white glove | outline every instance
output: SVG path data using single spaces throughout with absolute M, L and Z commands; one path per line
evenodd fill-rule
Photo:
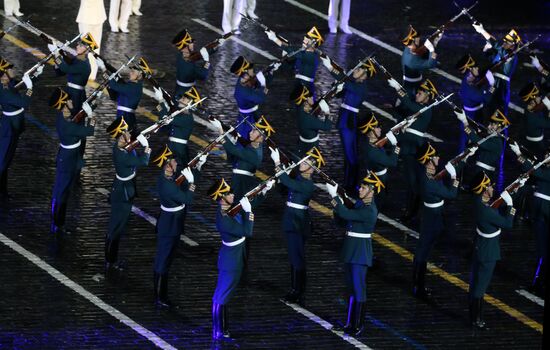
M 278 70 L 280 68 L 281 64 L 280 62 L 275 62 L 277 63 L 273 63 L 272 66 L 272 72 L 274 72 Z
M 341 83 L 337 85 L 336 88 L 336 93 L 339 94 L 342 90 L 343 92 L 344 87 L 344 83 Z
M 513 202 L 512 198 L 508 192 L 507 191 L 503 191 L 500 195 L 500 196 L 507 205 L 507 206 L 511 207 L 513 206 Z
M 93 113 L 93 111 L 91 107 L 88 102 L 85 101 L 82 105 L 82 110 L 90 117 L 92 117 Z
M 456 175 L 457 176 L 455 167 L 449 162 L 448 161 L 445 165 L 445 168 L 449 175 L 450 175 L 451 179 L 456 179 Z
M 433 46 L 437 46 L 442 37 L 444 33 L 445 32 L 440 32 L 436 37 L 434 40 L 433 44 L 435 45 Z
M 219 46 L 222 46 L 226 40 L 227 39 L 219 38 L 217 40 L 219 44 Z
M 252 212 L 252 208 L 249 199 L 246 197 L 242 197 L 239 203 L 240 203 L 242 208 L 245 212 L 250 213 Z
M 424 45 L 428 50 L 431 54 L 432 53 L 435 51 L 435 48 L 433 44 L 432 44 L 427 38 L 424 43 Z
M 318 104 L 320 108 L 323 113 L 328 114 L 330 113 L 330 111 L 329 107 L 327 103 L 324 99 L 321 99 Z
M 220 121 L 214 118 L 215 119 L 210 120 L 210 122 L 212 126 L 215 130 L 217 130 L 221 132 L 223 129 L 222 130 L 222 125 Z
M 550 99 L 548 97 L 544 97 L 542 100 L 543 104 L 545 105 L 548 110 L 550 110 Z
M 266 33 L 266 34 L 268 38 L 268 39 L 274 42 L 276 42 L 278 38 L 277 39 L 277 35 L 273 31 L 269 30 L 264 32 Z
M 454 111 L 454 112 L 457 117 L 457 119 L 465 125 L 469 124 L 465 113 L 462 109 L 460 112 Z
M 266 86 L 266 80 L 264 75 L 261 71 L 256 74 L 256 77 L 261 86 L 264 87 Z
M 483 48 L 482 51 L 485 52 L 489 50 L 493 47 L 491 43 L 490 42 L 486 42 L 486 43 Z
M 139 143 L 144 147 L 149 147 L 149 144 L 147 139 L 143 134 L 139 134 L 136 138 Z
M 490 86 L 494 86 L 495 82 L 495 79 L 493 73 L 489 70 L 488 69 L 485 75 L 485 79 L 486 78 Z
M 518 182 L 519 183 L 519 187 L 523 187 L 528 180 L 530 178 L 526 177 L 522 177 Z
M 44 66 L 42 65 L 40 65 L 40 67 L 39 65 L 35 71 L 34 76 L 37 77 L 43 73 Z
M 397 144 L 397 140 L 395 136 L 392 131 L 390 131 L 386 133 L 386 137 L 393 147 L 394 146 Z
M 393 78 L 389 78 L 391 79 L 388 79 L 388 83 L 390 87 L 391 87 L 397 91 L 399 91 L 401 89 L 401 85 Z
M 327 56 L 323 57 L 322 55 L 320 58 L 322 62 L 322 63 L 328 70 L 332 70 L 332 66 L 330 58 Z
M 29 90 L 33 88 L 33 84 L 31 79 L 28 74 L 24 74 L 22 78 L 23 83 L 24 83 Z
M 194 182 L 194 176 L 192 171 L 188 166 L 181 171 L 181 174 L 185 177 L 189 184 L 195 183 Z
M 268 191 L 271 190 L 271 189 L 276 181 L 275 179 L 270 179 L 266 184 L 263 190 L 261 191 L 262 195 L 264 195 L 265 196 Z
M 155 98 L 159 103 L 161 103 L 165 100 L 164 99 L 162 92 L 160 88 L 154 87 L 153 90 L 154 90 Z
M 199 51 L 204 61 L 209 62 L 209 54 L 206 48 L 204 47 L 199 50 L 201 51 Z
M 531 64 L 538 70 L 542 70 L 542 66 L 537 56 L 530 56 L 531 60 Z
M 57 45 L 53 44 L 47 44 L 47 46 L 50 52 L 53 53 L 58 49 Z
M 521 152 L 519 145 L 518 146 L 517 142 L 514 142 L 510 144 L 510 148 L 516 156 L 520 157 L 522 153 Z
M 196 167 L 199 171 L 203 168 L 202 167 L 206 162 L 208 157 L 208 153 L 207 153 L 200 156 L 198 161 Z
M 485 30 L 482 24 L 480 23 L 473 23 L 472 25 L 476 32 L 482 34 L 486 31 Z
M 334 185 L 330 184 L 331 183 L 326 183 L 326 188 L 328 193 L 331 198 L 333 198 L 337 196 L 337 192 L 338 184 Z
M 98 69 L 102 71 L 106 71 L 106 67 L 104 62 L 101 58 L 97 57 L 95 57 Z
M 464 158 L 463 157 L 463 162 L 465 162 L 469 159 L 468 158 L 475 154 L 478 149 L 478 146 L 474 146 L 470 148 L 466 151 L 468 152 Z
M 271 148 L 270 146 L 270 156 L 273 161 L 275 165 L 279 165 L 280 163 L 280 153 L 278 149 L 276 148 Z

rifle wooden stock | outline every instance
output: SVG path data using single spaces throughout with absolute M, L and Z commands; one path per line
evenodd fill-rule
M 265 142 L 269 148 L 278 149 L 279 149 L 280 161 L 282 165 L 287 166 L 291 163 L 291 161 L 287 155 L 283 152 L 271 138 L 267 138 Z
M 246 14 L 241 13 L 241 16 L 245 19 L 257 25 L 263 29 L 265 31 L 270 31 L 271 29 L 266 25 L 259 21 L 252 18 Z M 286 44 L 289 44 L 289 41 L 285 38 L 281 36 L 273 31 L 277 37 L 280 41 Z
M 219 41 L 219 39 L 215 39 L 204 46 L 202 47 L 207 49 L 208 50 L 215 50 L 220 46 Z M 191 54 L 187 59 L 194 62 L 199 60 L 202 59 L 202 55 L 200 54 L 200 50 L 192 53 Z M 234 32 L 230 32 L 225 34 L 220 38 L 226 40 L 232 36 Z
M 250 200 L 252 200 L 266 187 L 267 181 L 272 180 L 273 176 L 261 183 L 257 186 L 245 194 L 244 197 L 246 197 Z M 241 210 L 242 206 L 240 202 L 238 202 L 238 203 L 231 207 L 227 212 L 228 215 L 232 217 L 236 216 Z
M 381 64 L 373 57 L 372 56 L 371 60 L 382 72 L 387 79 L 387 80 L 394 79 L 396 82 L 397 80 L 393 78 L 392 74 Z M 406 92 L 403 87 L 403 86 L 400 85 L 400 90 L 404 96 L 405 94 L 406 96 Z

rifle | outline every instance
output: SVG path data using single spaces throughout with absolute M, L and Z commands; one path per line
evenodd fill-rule
M 350 78 L 354 71 L 359 68 L 373 56 L 369 55 L 358 62 L 356 66 L 351 69 L 347 72 L 345 74 L 342 78 L 332 83 L 331 88 L 320 97 L 313 105 L 311 114 L 317 114 L 320 108 L 318 103 L 322 100 L 328 101 L 333 98 L 337 93 L 337 88 L 341 83 L 345 83 Z M 339 72 L 341 73 L 345 71 L 341 68 L 340 68 Z M 335 63 L 331 60 L 333 63 L 333 68 Z
M 18 20 L 17 21 L 17 22 L 9 27 L 5 30 L 1 30 L 0 33 L 0 39 L 2 39 L 5 35 L 12 31 L 15 27 L 19 26 L 22 22 Z M 26 21 L 30 20 L 28 19 L 33 15 L 31 15 L 26 18 Z
M 235 34 L 232 32 L 230 32 L 225 34 L 221 37 L 210 42 L 204 46 L 202 47 L 207 49 L 208 50 L 216 50 L 220 45 L 219 40 L 222 39 L 226 40 Z M 188 60 L 192 61 L 196 61 L 202 58 L 202 55 L 200 54 L 200 50 L 192 53 L 191 54 L 188 58 Z
M 30 68 L 23 74 L 29 74 L 29 77 L 33 76 L 33 75 L 39 67 L 44 65 L 58 53 L 56 52 L 64 52 L 63 49 L 73 43 L 80 38 L 80 34 L 76 36 L 71 40 L 72 41 L 67 42 L 61 46 L 60 46 L 55 50 L 57 51 L 52 52 L 43 58 Z M 23 83 L 22 80 L 15 85 L 15 88 L 19 88 Z
M 152 125 L 145 129 L 139 133 L 145 136 L 145 137 L 149 138 L 151 134 L 158 132 L 162 127 L 167 125 L 171 123 L 176 116 L 194 107 L 207 98 L 203 97 L 201 100 L 190 104 L 172 113 L 161 118 Z M 139 143 L 137 139 L 132 141 L 123 148 L 129 152 L 136 148 Z
M 388 80 L 392 79 L 396 81 L 388 70 L 381 64 L 377 61 L 375 57 L 371 57 L 370 59 L 380 70 L 383 73 L 387 79 Z M 404 89 L 402 85 L 400 85 L 400 92 L 403 92 L 401 93 L 406 94 L 406 90 Z
M 512 51 L 509 52 L 505 55 L 500 58 L 497 62 L 493 63 L 485 69 L 481 70 L 477 80 L 473 83 L 476 85 L 480 85 L 486 81 L 486 77 L 485 75 L 488 70 L 493 71 L 503 65 L 506 61 L 514 56 L 524 49 L 529 47 L 531 44 L 539 39 L 541 35 L 539 34 L 532 40 L 524 43 Z
M 446 29 L 450 26 L 459 18 L 470 10 L 478 4 L 477 0 L 473 5 L 468 8 L 469 9 L 464 8 L 456 15 L 444 24 L 437 28 L 435 32 L 430 35 L 427 40 L 428 40 L 433 44 L 438 35 L 442 34 Z M 415 49 L 415 53 L 422 56 L 423 55 L 427 53 L 427 48 L 422 44 L 423 45 Z
M 42 40 L 48 44 L 53 44 L 57 46 L 61 42 L 58 42 L 51 36 L 47 34 L 41 30 L 32 25 L 29 20 L 24 22 L 20 22 L 22 26 L 26 27 L 29 31 L 41 38 Z M 73 56 L 69 55 L 69 53 L 62 49 L 59 49 L 55 52 L 59 52 L 66 62 L 70 63 L 73 59 Z M 69 45 L 66 44 L 61 47 L 63 48 L 67 47 L 75 41 L 73 38 Z M 77 37 L 80 38 L 80 33 Z
M 515 193 L 519 189 L 521 180 L 529 178 L 531 174 L 543 165 L 550 162 L 550 157 L 548 157 L 536 164 L 530 169 L 526 172 L 521 174 L 518 178 L 505 188 L 505 192 L 506 191 L 511 194 Z M 503 203 L 503 199 L 500 197 L 493 201 L 489 206 L 493 208 L 498 208 Z
M 476 142 L 469 145 L 468 146 L 465 150 L 449 161 L 453 166 L 455 166 L 469 155 L 469 151 L 474 147 L 478 147 L 483 143 L 489 139 L 489 138 L 499 136 L 495 133 L 490 134 Z M 447 170 L 444 168 L 436 174 L 435 173 L 434 178 L 435 180 L 439 180 L 441 179 L 447 174 Z
M 268 26 L 264 24 L 259 21 L 252 18 L 246 14 L 240 13 L 242 17 L 243 18 L 248 21 L 259 26 L 260 27 L 265 31 L 269 31 L 271 30 Z M 276 34 L 277 38 L 282 42 L 286 44 L 289 44 L 289 41 L 283 37 L 278 34 Z
M 269 181 L 276 179 L 284 173 L 287 173 L 298 166 L 305 161 L 311 157 L 309 155 L 290 165 L 286 168 L 279 171 L 270 177 L 259 184 L 254 188 L 246 193 L 243 197 L 247 197 L 250 200 L 254 199 L 266 186 Z M 227 212 L 228 215 L 233 217 L 237 215 L 241 210 L 242 206 L 240 202 L 230 208 Z
M 400 122 L 393 126 L 390 130 L 392 133 L 397 134 L 407 127 L 408 127 L 423 113 L 433 107 L 441 103 L 454 94 L 452 93 L 444 97 L 437 96 L 435 101 L 428 105 L 411 115 L 407 117 Z M 384 146 L 388 141 L 387 136 L 378 140 L 375 144 L 375 146 L 380 148 Z
M 187 167 L 194 169 L 196 166 L 199 160 L 202 155 L 207 154 L 215 147 L 230 133 L 234 131 L 230 127 L 229 129 L 212 141 L 200 151 L 197 154 L 193 159 L 188 162 Z M 185 178 L 182 174 L 175 179 L 176 184 L 181 185 L 185 179 Z M 244 121 L 243 119 L 235 128 L 235 129 L 239 127 Z
M 315 166 L 311 164 L 310 165 L 314 170 L 322 179 L 324 182 L 329 183 L 332 185 L 338 185 L 337 189 L 337 193 L 339 196 L 343 201 L 345 206 L 350 209 L 354 208 L 355 202 L 355 201 L 352 197 L 348 195 L 344 188 L 341 186 L 324 172 Z
M 108 85 L 111 80 L 121 71 L 127 66 L 135 59 L 135 54 L 129 61 L 125 63 L 115 72 L 114 72 L 95 89 L 88 97 L 85 101 L 91 106 L 94 101 L 99 97 L 102 92 Z M 82 108 L 72 119 L 73 122 L 78 123 L 86 116 L 86 113 Z

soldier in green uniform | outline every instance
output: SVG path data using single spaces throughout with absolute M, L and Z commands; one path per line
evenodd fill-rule
M 128 151 L 124 148 L 131 142 L 131 136 L 128 130 L 128 126 L 123 117 L 116 120 L 107 128 L 107 132 L 117 140 L 113 146 L 113 160 L 116 174 L 116 177 L 111 188 L 109 199 L 111 206 L 111 213 L 108 227 L 108 231 L 105 237 L 105 269 L 108 272 L 114 269 L 123 269 L 122 264 L 118 263 L 118 253 L 120 238 L 122 234 L 126 231 L 126 227 L 131 211 L 132 204 L 136 193 L 135 179 L 137 167 L 142 167 L 148 164 L 151 151 L 146 137 L 141 134 L 137 135 L 137 140 L 145 148 L 143 154 L 138 156 L 135 150 Z
M 403 161 L 404 171 L 407 188 L 407 193 L 406 210 L 402 220 L 406 222 L 410 220 L 416 215 L 420 203 L 418 189 L 417 162 L 415 157 L 417 149 L 425 143 L 424 135 L 432 119 L 432 109 L 428 109 L 421 114 L 411 125 L 407 127 L 403 133 L 399 135 L 398 141 L 401 148 L 400 154 Z M 409 115 L 414 114 L 430 103 L 439 94 L 431 81 L 427 79 L 422 83 L 414 95 L 409 95 L 402 90 L 400 84 L 392 78 L 388 80 L 388 84 L 397 91 L 401 102 L 401 107 Z
M 403 87 L 410 96 L 414 96 L 421 83 L 424 78 L 423 73 L 427 70 L 437 67 L 437 56 L 435 49 L 440 38 L 440 36 L 432 43 L 427 39 L 425 40 L 424 45 L 428 50 L 428 55 L 421 55 L 416 51 L 421 47 L 420 42 L 420 37 L 417 31 L 410 25 L 402 42 L 405 46 L 401 60 L 403 75 Z
M 314 147 L 318 147 L 319 143 L 319 130 L 329 130 L 333 128 L 333 123 L 328 117 L 318 116 L 312 113 L 312 107 L 314 103 L 311 91 L 305 86 L 297 85 L 292 92 L 289 99 L 295 103 L 298 124 L 299 138 L 297 154 L 301 156 Z M 322 112 L 327 115 L 330 113 L 328 105 L 324 99 L 318 102 Z
M 525 144 L 528 150 L 532 152 L 535 156 L 539 157 L 543 156 L 546 150 L 546 143 L 544 139 L 544 134 L 546 129 L 550 129 L 550 98 L 541 96 L 539 86 L 535 83 L 529 83 L 518 93 L 525 105 L 524 111 L 525 133 Z
M 187 30 L 185 29 L 181 31 L 173 38 L 172 43 L 178 51 L 176 58 L 176 65 L 177 69 L 176 76 L 176 81 L 175 96 L 180 96 L 191 87 L 195 85 L 197 80 L 206 80 L 210 66 L 208 49 L 204 48 L 200 48 L 200 55 L 204 62 L 203 64 L 198 64 L 191 60 L 191 56 L 195 53 L 194 48 L 195 41 Z
M 386 148 L 381 148 L 376 146 L 376 142 L 381 138 L 381 129 L 378 121 L 373 113 L 369 119 L 359 124 L 359 131 L 367 137 L 361 144 L 359 155 L 361 167 L 367 171 L 371 171 L 380 178 L 381 182 L 387 184 L 387 176 L 388 167 L 396 167 L 398 162 L 398 157 L 400 153 L 400 147 L 397 146 L 397 140 L 394 134 L 390 131 L 385 135 L 390 143 L 390 147 Z M 381 211 L 387 194 L 387 186 L 375 198 L 376 207 Z
M 291 268 L 291 289 L 282 300 L 292 303 L 304 304 L 304 296 L 306 285 L 306 273 L 305 246 L 306 240 L 311 236 L 311 220 L 309 210 L 309 202 L 315 190 L 315 186 L 312 180 L 312 175 L 314 171 L 313 166 L 320 168 L 325 162 L 322 156 L 318 150 L 315 149 L 306 153 L 310 158 L 303 162 L 298 167 L 298 174 L 293 178 L 284 172 L 279 178 L 280 183 L 288 189 L 288 193 L 286 205 L 283 218 L 283 229 L 286 241 L 289 260 Z M 279 150 L 271 148 L 271 157 L 275 165 L 276 172 L 282 171 Z
M 157 246 L 154 264 L 154 293 L 156 305 L 162 307 L 169 307 L 173 305 L 168 298 L 168 280 L 169 270 L 176 252 L 180 239 L 181 235 L 184 231 L 184 226 L 186 213 L 186 209 L 193 201 L 196 186 L 194 184 L 204 163 L 206 162 L 207 154 L 202 155 L 198 163 L 195 171 L 186 166 L 181 172 L 181 176 L 185 177 L 187 184 L 186 186 L 179 186 L 176 180 L 176 175 L 178 172 L 178 163 L 168 148 L 163 153 L 152 161 L 163 167 L 162 171 L 158 178 L 157 187 L 159 195 L 161 211 L 157 221 L 156 229 L 157 237 Z
M 332 204 L 334 208 L 334 214 L 336 221 L 346 228 L 346 234 L 340 255 L 341 260 L 345 265 L 345 276 L 348 289 L 350 294 L 347 323 L 343 329 L 346 334 L 357 336 L 363 333 L 366 308 L 366 301 L 367 295 L 366 280 L 368 267 L 372 266 L 373 254 L 371 237 L 377 220 L 378 210 L 373 200 L 374 194 L 378 194 L 385 187 L 381 180 L 371 171 L 362 181 L 359 188 L 359 199 L 355 203 L 353 208 L 347 208 L 337 193 L 337 185 L 326 184 L 329 195 L 332 199 Z
M 51 208 L 51 226 L 50 231 L 53 233 L 62 233 L 66 232 L 64 226 L 65 222 L 66 208 L 70 191 L 78 172 L 82 167 L 83 162 L 80 150 L 82 138 L 93 135 L 95 127 L 95 120 L 92 115 L 92 110 L 85 102 L 84 106 L 88 117 L 88 123 L 78 124 L 71 121 L 73 106 L 72 102 L 68 93 L 61 88 L 57 88 L 52 95 L 49 101 L 49 105 L 57 110 L 56 127 L 60 141 L 60 145 L 56 159 L 56 173 L 55 184 L 53 190 Z
M 469 300 L 470 320 L 473 327 L 481 329 L 485 328 L 485 323 L 483 320 L 483 298 L 491 279 L 497 261 L 501 259 L 499 242 L 501 229 L 508 229 L 512 228 L 515 211 L 512 198 L 507 191 L 502 192 L 500 196 L 508 207 L 504 213 L 499 212 L 498 208 L 492 208 L 489 202 L 493 196 L 494 187 L 489 176 L 484 172 L 480 172 L 474 178 L 472 182 L 471 188 L 474 193 L 478 195 L 475 206 L 476 220 L 476 237 L 475 239 L 471 275 L 469 289 Z

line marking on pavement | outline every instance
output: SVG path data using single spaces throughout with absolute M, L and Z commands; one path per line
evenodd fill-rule
M 486 293 L 485 300 L 492 305 L 527 326 L 541 333 L 543 328 L 541 324 L 533 320 L 524 314 Z M 383 237 L 378 234 L 373 234 L 373 240 L 411 262 L 413 259 L 413 254 L 404 248 Z M 449 282 L 459 288 L 467 292 L 468 290 L 468 284 L 455 276 L 429 263 L 428 270 Z M 309 205 L 313 209 L 326 216 L 332 217 L 332 210 L 312 200 Z M 137 112 L 142 112 L 148 119 L 155 121 L 159 118 L 152 113 L 140 107 Z M 204 147 L 209 143 L 193 135 L 191 135 L 190 140 L 201 147 Z M 261 172 L 257 172 L 257 176 L 263 180 L 268 179 L 267 175 Z M 15 45 L 22 47 L 18 43 L 14 42 Z M 25 44 L 27 48 L 31 46 Z M 284 0 L 288 2 L 293 0 Z M 217 30 L 221 32 L 218 28 Z
M 352 345 L 359 349 L 366 350 L 371 350 L 371 348 L 365 344 L 353 337 L 344 334 L 343 331 L 338 331 L 334 330 L 333 325 L 318 316 L 296 304 L 292 303 L 288 303 L 284 301 L 280 300 L 284 304 L 288 306 L 312 321 L 318 324 L 322 327 L 338 336 Z
M 17 243 L 1 233 L 0 234 L 0 241 L 7 246 L 46 272 L 61 283 L 75 292 L 99 308 L 103 310 L 142 336 L 146 338 L 158 347 L 162 349 L 172 350 L 177 349 L 155 334 L 131 319 L 120 311 L 105 302 L 95 295 L 91 293 L 56 269 L 34 254 L 27 250 Z
M 156 227 L 157 221 L 157 219 L 134 205 L 132 205 L 132 209 L 131 209 L 133 213 L 141 217 Z M 184 243 L 190 246 L 198 246 L 199 244 L 187 236 L 185 235 L 181 235 L 180 238 Z M 110 192 L 107 189 L 103 188 L 96 188 L 97 191 L 102 194 L 108 196 Z
M 506 304 L 500 300 L 485 293 L 485 300 L 492 305 L 522 323 L 538 332 L 542 333 L 542 324 L 539 323 L 533 320 L 518 310 Z M 413 254 L 406 249 L 395 243 L 375 233 L 372 237 L 373 240 L 396 253 L 409 261 L 413 261 Z M 432 264 L 428 264 L 428 270 L 454 285 L 467 292 L 468 292 L 469 286 L 466 282 L 438 267 Z M 315 210 L 329 217 L 332 217 L 332 210 L 314 201 L 310 201 L 310 207 Z M 265 180 L 269 176 L 259 171 L 256 174 L 260 179 Z M 394 226 L 397 227 L 402 225 L 394 221 Z M 202 142 L 207 143 L 201 140 Z
M 400 56 L 402 55 L 402 50 L 395 47 L 378 39 L 367 34 L 351 26 L 349 28 L 353 33 L 366 40 L 391 52 Z M 297 1 L 293 0 L 283 0 L 286 2 L 305 11 L 315 15 L 324 19 L 325 20 L 329 20 L 327 15 Z M 456 83 L 461 83 L 461 79 L 438 68 L 433 68 L 432 71 Z M 509 107 L 515 110 L 520 113 L 524 113 L 524 109 L 510 102 Z
M 379 213 L 378 218 L 379 219 L 396 228 L 402 231 L 406 234 L 414 238 L 419 239 L 419 232 L 415 231 L 416 230 L 411 229 L 395 220 L 390 218 L 385 215 L 381 213 Z
M 540 306 L 544 307 L 545 301 L 537 296 L 523 289 L 519 289 L 515 292 Z

